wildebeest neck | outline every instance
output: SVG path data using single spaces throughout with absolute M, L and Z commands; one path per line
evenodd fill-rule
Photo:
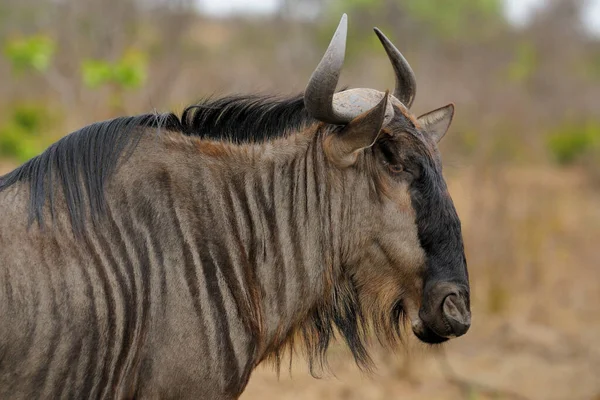
M 181 204 L 174 207 L 182 213 L 179 219 L 193 221 L 192 243 L 204 242 L 213 268 L 228 281 L 227 288 L 235 302 L 239 316 L 248 319 L 247 327 L 259 344 L 256 352 L 257 360 L 277 352 L 303 322 L 318 302 L 322 301 L 333 279 L 334 269 L 340 265 L 340 233 L 332 215 L 338 208 L 331 203 L 333 187 L 328 181 L 329 173 L 318 131 L 299 134 L 262 144 L 238 146 L 186 138 L 182 149 L 197 158 L 188 164 L 187 172 L 175 172 L 179 194 L 175 197 Z M 200 260 L 197 275 L 209 263 Z

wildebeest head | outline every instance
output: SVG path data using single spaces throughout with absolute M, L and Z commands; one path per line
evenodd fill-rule
M 384 310 L 385 314 L 369 316 L 386 334 L 397 329 L 400 315 L 404 313 L 409 317 L 414 334 L 425 343 L 438 343 L 467 332 L 470 325 L 469 285 L 460 222 L 442 174 L 442 166 L 437 144 L 449 128 L 454 112 L 454 105 L 448 105 L 417 118 L 409 112 L 416 92 L 416 82 L 412 69 L 397 49 L 379 30 L 374 29 L 389 57 L 396 74 L 396 87 L 393 95 L 370 89 L 351 89 L 336 93 L 336 86 L 344 58 L 347 20 L 344 15 L 325 55 L 312 76 L 305 93 L 305 104 L 309 113 L 320 121 L 338 126 L 323 137 L 323 148 L 328 159 L 336 168 L 342 192 L 343 219 L 338 222 L 345 227 L 346 247 L 343 262 L 348 279 L 356 292 L 364 312 L 377 314 Z

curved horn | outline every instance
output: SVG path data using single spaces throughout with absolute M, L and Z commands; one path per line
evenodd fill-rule
M 396 78 L 396 87 L 394 92 L 394 96 L 403 103 L 406 107 L 410 109 L 416 94 L 416 79 L 413 70 L 400 52 L 392 43 L 378 28 L 374 28 L 375 32 L 382 44 L 391 62 L 395 72 Z
M 337 93 L 335 91 L 344 61 L 347 31 L 347 15 L 343 14 L 342 18 L 324 55 L 311 77 L 304 94 L 304 102 L 309 115 L 316 119 L 327 123 L 343 125 L 348 123 L 361 114 L 377 106 L 385 93 L 372 89 L 352 89 Z M 390 121 L 394 114 L 392 103 L 386 102 L 385 124 Z
M 333 124 L 343 124 L 349 121 L 334 110 L 333 99 L 341 70 L 344 61 L 347 31 L 347 15 L 343 14 L 340 22 L 335 32 L 327 50 L 311 77 L 305 91 L 304 98 L 305 107 L 311 116 L 321 121 Z

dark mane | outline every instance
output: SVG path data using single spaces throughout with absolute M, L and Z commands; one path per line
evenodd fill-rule
M 195 105 L 187 107 L 183 112 L 181 118 L 182 133 L 191 136 L 196 136 L 209 139 L 231 141 L 235 143 L 250 143 L 261 142 L 284 135 L 293 129 L 300 129 L 308 123 L 315 122 L 307 113 L 304 107 L 303 96 L 300 95 L 285 99 L 279 99 L 266 96 L 253 95 L 249 96 L 234 96 L 211 100 L 205 100 Z
M 51 146 L 42 153 L 8 174 L 0 177 L 0 192 L 19 182 L 28 182 L 30 187 L 29 224 L 37 221 L 40 226 L 44 226 L 43 211 L 48 199 L 50 207 L 50 215 L 54 219 L 53 187 L 59 184 L 62 188 L 73 228 L 76 233 L 82 232 L 86 207 L 85 202 L 86 197 L 93 220 L 105 210 L 104 189 L 107 181 L 118 167 L 119 162 L 127 158 L 135 148 L 147 128 L 179 132 L 185 135 L 217 140 L 223 140 L 239 143 L 259 142 L 284 135 L 291 130 L 300 128 L 313 121 L 305 111 L 302 96 L 283 99 L 253 95 L 249 96 L 234 96 L 217 99 L 208 99 L 186 108 L 180 118 L 174 114 L 148 114 L 130 117 L 123 117 L 90 125 L 68 135 Z

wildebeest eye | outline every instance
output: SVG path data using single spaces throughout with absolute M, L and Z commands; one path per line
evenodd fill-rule
M 380 147 L 385 159 L 384 163 L 392 174 L 398 174 L 404 172 L 405 170 L 404 166 L 398 161 L 400 161 L 397 153 L 393 151 L 390 147 L 384 145 Z
M 396 174 L 400 173 L 404 171 L 404 167 L 402 165 L 398 164 L 388 164 L 388 167 L 391 172 Z

